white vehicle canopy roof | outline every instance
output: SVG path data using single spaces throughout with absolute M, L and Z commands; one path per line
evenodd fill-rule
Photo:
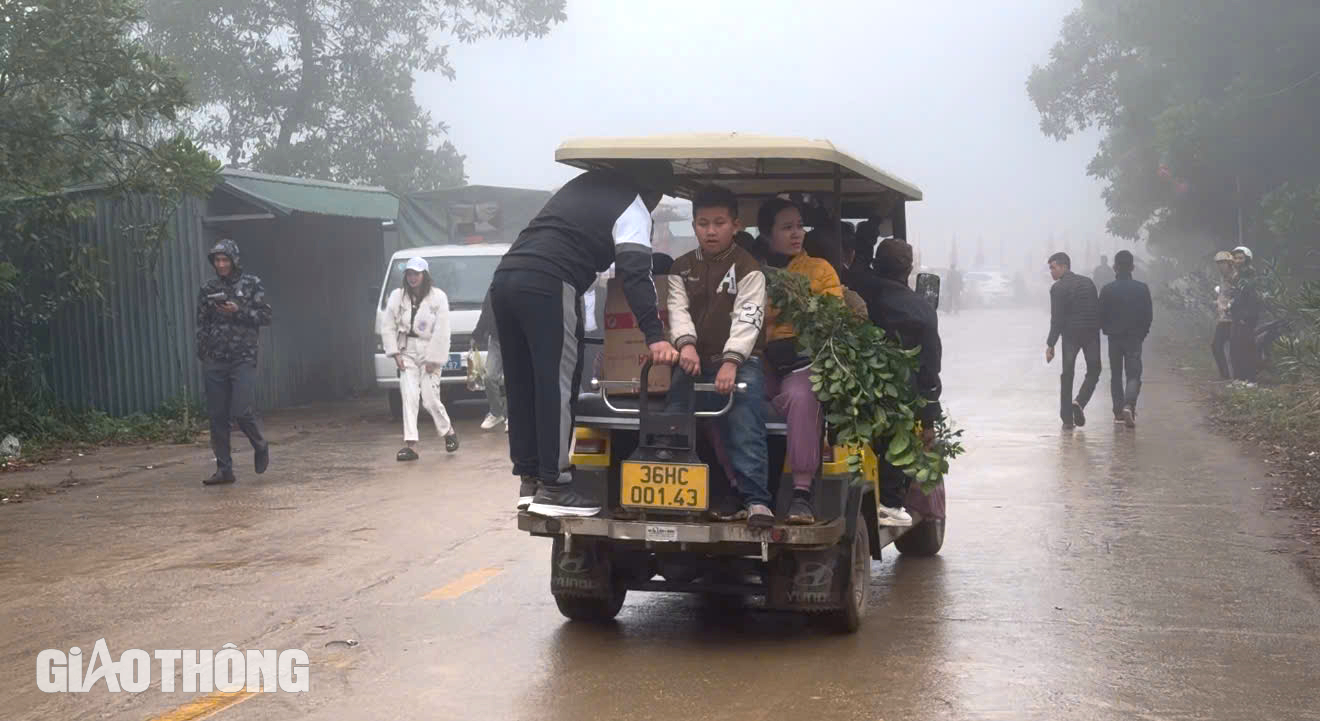
M 445 244 L 402 249 L 392 255 L 391 260 L 405 259 L 417 256 L 424 257 L 451 256 L 475 256 L 502 255 L 510 248 L 510 244 Z
M 922 200 L 922 192 L 916 185 L 867 163 L 842 150 L 829 141 L 739 133 L 698 133 L 633 137 L 606 137 L 569 139 L 556 150 L 556 161 L 581 169 L 610 168 L 619 160 L 650 159 L 671 161 L 678 185 L 672 195 L 689 199 L 702 185 L 715 184 L 728 188 L 741 198 L 766 198 L 788 191 L 833 194 L 836 180 L 840 183 L 844 217 L 886 216 L 896 203 Z

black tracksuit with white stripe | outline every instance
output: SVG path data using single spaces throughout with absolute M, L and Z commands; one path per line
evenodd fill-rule
M 648 345 L 664 339 L 651 270 L 651 217 L 633 180 L 610 171 L 598 170 L 584 173 L 562 187 L 519 236 L 498 266 L 491 288 L 491 299 L 502 352 L 509 409 L 510 451 L 515 475 L 537 478 L 542 484 L 564 484 L 571 480 L 570 448 L 576 395 L 580 383 L 583 328 L 581 299 L 599 274 L 613 265 Z

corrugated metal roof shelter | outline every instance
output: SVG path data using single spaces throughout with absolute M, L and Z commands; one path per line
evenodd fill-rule
M 280 215 L 299 213 L 365 219 L 394 220 L 399 212 L 399 199 L 384 188 L 360 186 L 271 175 L 235 169 L 226 169 L 223 173 L 225 190 Z
M 382 266 L 382 221 L 394 219 L 398 199 L 385 190 L 226 169 L 209 198 L 188 198 L 171 221 L 171 232 L 157 254 L 143 253 L 132 227 L 160 214 L 159 208 L 142 198 L 97 199 L 95 215 L 75 229 L 106 261 L 108 282 L 104 299 L 85 303 L 60 315 L 52 324 L 51 384 L 58 398 L 71 406 L 97 408 L 115 415 L 152 410 L 179 394 L 201 398 L 201 371 L 195 348 L 195 315 L 199 288 L 213 273 L 204 256 L 217 239 L 230 236 L 240 244 L 243 269 L 261 277 L 274 312 L 273 326 L 262 331 L 258 404 L 266 409 L 346 396 L 373 385 L 371 361 L 375 345 L 373 289 Z

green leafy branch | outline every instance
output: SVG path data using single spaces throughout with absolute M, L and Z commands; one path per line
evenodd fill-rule
M 772 269 L 768 278 L 768 292 L 771 302 L 780 312 L 780 319 L 795 326 L 799 347 L 811 358 L 812 386 L 823 406 L 826 419 L 839 445 L 852 450 L 847 461 L 855 480 L 862 480 L 862 448 L 879 439 L 877 447 L 885 449 L 884 458 L 917 482 L 926 494 L 943 482 L 951 460 L 964 452 L 960 439 L 962 434 L 942 418 L 935 425 L 935 441 L 926 449 L 916 412 L 928 402 L 916 393 L 912 380 L 919 367 L 919 349 L 906 350 L 885 336 L 884 331 L 849 309 L 840 297 L 811 294 L 806 276 Z

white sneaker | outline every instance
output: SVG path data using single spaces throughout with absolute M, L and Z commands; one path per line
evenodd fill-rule
M 913 525 L 913 519 L 903 508 L 892 508 L 877 504 L 877 522 L 879 526 L 902 527 L 909 527 Z
M 495 414 L 488 413 L 481 425 L 481 430 L 489 430 L 493 429 L 502 422 L 505 422 L 505 418 L 493 415 Z
M 509 431 L 509 424 L 507 419 L 505 419 L 504 422 L 504 432 L 507 434 Z

